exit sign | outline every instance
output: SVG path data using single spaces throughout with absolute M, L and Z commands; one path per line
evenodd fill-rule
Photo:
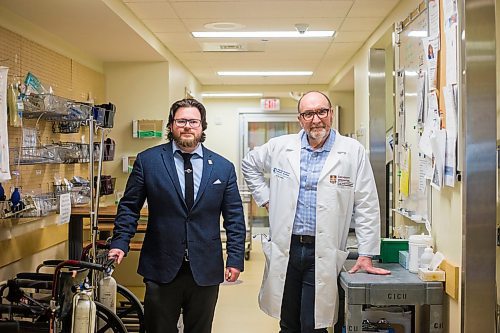
M 279 111 L 280 109 L 280 99 L 276 98 L 267 98 L 265 99 L 261 99 L 261 109 L 263 109 L 265 111 Z

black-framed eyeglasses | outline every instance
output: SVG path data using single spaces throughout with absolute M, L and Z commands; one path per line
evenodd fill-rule
M 185 127 L 188 123 L 190 128 L 198 128 L 201 124 L 201 120 L 197 119 L 175 119 L 173 120 L 176 126 L 181 127 Z
M 329 108 L 320 108 L 322 109 L 314 110 L 307 110 L 303 112 L 299 113 L 299 114 L 305 121 L 309 121 L 313 120 L 314 116 L 316 116 L 320 119 L 326 118 L 327 117 L 330 110 Z

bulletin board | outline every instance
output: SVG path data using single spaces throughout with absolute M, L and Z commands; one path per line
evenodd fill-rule
M 396 212 L 418 223 L 430 222 L 431 216 L 432 192 L 436 193 L 445 187 L 454 187 L 459 175 L 458 168 L 458 97 L 458 16 L 456 0 L 428 0 L 423 2 L 403 21 L 397 24 L 396 51 L 396 85 L 395 89 L 396 111 L 396 154 L 395 158 L 397 179 L 396 180 L 397 197 Z
M 396 160 L 397 168 L 397 183 L 396 212 L 405 216 L 417 222 L 424 222 L 429 219 L 430 203 L 430 191 L 421 182 L 420 173 L 425 171 L 422 163 L 427 162 L 422 151 L 419 147 L 420 135 L 422 131 L 419 121 L 427 105 L 422 93 L 426 88 L 421 85 L 425 83 L 425 57 L 422 39 L 415 36 L 417 32 L 428 31 L 428 18 L 426 6 L 422 5 L 408 18 L 407 22 L 401 22 L 397 30 L 396 60 L 396 98 L 397 156 Z

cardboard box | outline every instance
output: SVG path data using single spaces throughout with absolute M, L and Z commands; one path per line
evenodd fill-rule
M 418 273 L 418 277 L 423 281 L 427 281 L 425 282 L 432 281 L 445 281 L 446 276 L 445 275 L 445 271 L 443 271 L 439 269 L 435 271 L 430 271 L 426 269 L 419 268 Z
M 399 251 L 399 261 L 400 265 L 406 269 L 408 269 L 409 265 L 409 252 L 407 251 Z

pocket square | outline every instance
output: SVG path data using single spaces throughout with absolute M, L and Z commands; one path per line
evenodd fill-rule
M 218 179 L 213 182 L 214 185 L 223 183 L 219 180 L 221 179 Z

